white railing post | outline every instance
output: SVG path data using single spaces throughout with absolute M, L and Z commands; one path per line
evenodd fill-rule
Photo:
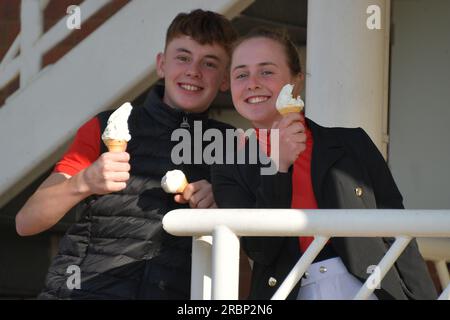
M 211 300 L 211 276 L 212 270 L 211 266 L 212 252 L 212 236 L 202 236 L 200 237 L 193 237 L 192 246 L 192 258 L 191 281 L 191 300 Z
M 238 236 L 227 227 L 223 225 L 215 226 L 213 233 L 213 245 L 212 278 L 212 298 L 215 300 L 237 300 L 239 296 L 239 253 L 240 245 Z
M 450 283 L 443 291 L 439 297 L 438 296 L 438 300 L 450 300 Z
M 3 58 L 0 62 L 0 72 L 5 68 L 6 64 L 12 61 L 14 57 L 18 54 L 20 47 L 20 32 L 16 37 L 12 44 L 6 53 Z M 2 87 L 2 83 L 0 83 L 0 88 Z
M 441 261 L 436 261 L 434 262 L 435 266 L 440 282 L 441 285 L 443 289 L 447 287 L 450 283 L 449 271 L 448 270 L 447 264 L 445 260 L 439 260 Z M 450 248 L 447 249 L 450 251 Z
M 287 298 L 287 297 L 295 286 L 316 257 L 325 245 L 330 237 L 316 236 L 314 240 L 310 245 L 306 251 L 301 257 L 283 282 L 278 289 L 272 298 L 272 300 L 283 300 Z
M 25 87 L 40 70 L 42 63 L 42 54 L 39 52 L 35 52 L 34 47 L 35 44 L 43 34 L 43 12 L 41 9 L 41 0 L 22 0 L 21 5 L 21 24 L 20 47 L 21 52 L 20 54 L 21 58 L 20 75 L 20 86 L 21 88 Z
M 356 295 L 354 299 L 357 300 L 366 300 L 380 284 L 381 281 L 407 246 L 410 242 L 412 238 L 408 236 L 398 236 L 395 241 L 392 245 L 379 263 L 376 267 L 377 271 L 373 272 L 368 278 Z

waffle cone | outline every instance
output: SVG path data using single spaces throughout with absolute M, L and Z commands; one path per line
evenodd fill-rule
M 299 106 L 287 106 L 283 108 L 278 110 L 281 115 L 285 116 L 290 113 L 300 113 L 303 109 L 303 107 Z
M 123 152 L 126 150 L 127 146 L 127 141 L 125 140 L 107 139 L 103 141 L 107 147 L 109 152 Z

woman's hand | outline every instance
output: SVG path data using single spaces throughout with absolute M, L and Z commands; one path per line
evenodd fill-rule
M 279 156 L 277 165 L 279 172 L 288 172 L 290 166 L 295 162 L 298 157 L 306 148 L 306 136 L 304 123 L 304 116 L 299 113 L 290 113 L 282 118 L 281 120 L 273 123 L 272 129 L 279 129 Z

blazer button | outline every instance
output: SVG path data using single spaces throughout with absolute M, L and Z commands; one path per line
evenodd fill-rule
M 363 193 L 363 189 L 360 187 L 356 187 L 354 190 L 357 197 L 362 197 Z
M 271 287 L 272 287 L 276 286 L 277 282 L 277 281 L 274 277 L 270 277 L 268 281 L 268 285 Z

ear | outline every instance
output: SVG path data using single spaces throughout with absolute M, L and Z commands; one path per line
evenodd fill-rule
M 226 72 L 223 79 L 221 84 L 219 88 L 219 90 L 223 92 L 227 91 L 230 87 L 229 73 L 227 72 Z
M 295 86 L 294 88 L 295 92 L 295 93 L 293 92 L 294 97 L 300 95 L 304 88 L 304 75 L 303 73 L 299 73 L 294 77 L 293 82 Z
M 161 52 L 157 54 L 157 73 L 160 78 L 164 78 L 164 74 L 165 60 L 164 53 Z

